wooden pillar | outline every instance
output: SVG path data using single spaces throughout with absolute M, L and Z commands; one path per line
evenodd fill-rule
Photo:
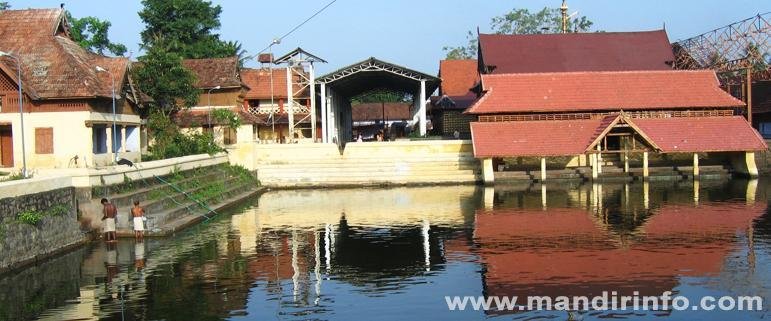
M 597 148 L 598 151 L 597 156 L 597 170 L 598 174 L 601 174 L 602 172 L 602 158 L 601 151 L 601 147 L 598 143 Z
M 546 179 L 546 159 L 547 158 L 543 157 L 541 159 L 541 182 L 545 181 Z
M 596 179 L 598 178 L 597 163 L 597 159 L 596 154 L 593 153 L 589 155 L 590 159 L 590 162 L 592 170 L 592 179 Z
M 697 179 L 699 175 L 699 162 L 698 153 L 694 153 L 693 156 L 693 175 L 694 179 Z
M 734 153 L 731 157 L 731 162 L 735 173 L 743 175 L 752 178 L 758 177 L 758 169 L 755 160 L 755 156 L 754 152 L 749 151 L 747 152 L 740 152 Z
M 494 184 L 493 158 L 484 158 L 482 161 L 483 176 L 483 180 L 486 185 Z
M 643 153 L 643 179 L 647 180 L 648 176 L 649 176 L 648 159 L 648 152 L 646 151 L 644 152 Z
M 629 161 L 628 154 L 626 151 L 624 154 L 624 171 L 625 173 L 629 173 Z

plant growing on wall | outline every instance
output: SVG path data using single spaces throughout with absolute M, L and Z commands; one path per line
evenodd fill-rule
M 65 215 L 70 212 L 70 207 L 62 203 L 58 203 L 50 207 L 44 211 L 36 210 L 26 210 L 21 212 L 17 214 L 16 219 L 18 222 L 26 224 L 35 226 L 40 222 L 46 217 L 55 217 Z

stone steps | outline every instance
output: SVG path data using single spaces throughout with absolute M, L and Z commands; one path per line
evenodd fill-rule
M 155 178 L 150 177 L 158 183 L 142 188 L 138 189 L 132 192 L 116 195 L 111 197 L 111 202 L 117 206 L 115 207 L 122 208 L 133 206 L 133 200 L 145 200 L 142 204 L 147 204 L 147 200 L 152 192 L 159 190 L 166 191 L 169 193 L 177 193 L 175 190 L 166 184 L 161 182 Z M 188 183 L 195 180 L 208 181 L 222 177 L 227 174 L 223 171 L 218 169 L 212 169 L 201 176 L 189 177 L 173 183 L 178 186 L 183 186 Z

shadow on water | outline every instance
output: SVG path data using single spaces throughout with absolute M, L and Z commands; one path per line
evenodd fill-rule
M 706 295 L 769 295 L 770 287 L 771 216 L 768 212 L 768 181 L 707 180 L 699 182 L 685 181 L 585 184 L 555 182 L 487 187 L 474 186 L 282 191 L 267 192 L 243 207 L 167 239 L 154 239 L 139 243 L 126 240 L 110 246 L 98 242 L 0 279 L 0 320 L 121 320 L 322 319 L 345 320 L 438 319 L 461 320 L 496 318 L 600 319 L 662 316 L 672 320 L 741 318 L 752 319 L 767 316 L 767 311 L 722 313 L 599 311 L 576 313 L 549 311 L 448 311 L 444 295 L 556 296 L 596 295 L 605 290 L 654 296 L 670 290 L 691 297 Z

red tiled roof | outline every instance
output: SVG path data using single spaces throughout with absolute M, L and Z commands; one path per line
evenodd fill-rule
M 240 72 L 243 80 L 250 89 L 246 94 L 246 99 L 271 99 L 271 69 L 260 69 L 242 68 Z M 274 99 L 285 98 L 287 97 L 286 74 L 286 68 L 279 68 L 277 69 L 272 69 L 273 77 L 272 81 L 273 85 L 272 95 Z
M 183 66 L 195 73 L 197 80 L 195 86 L 198 88 L 212 88 L 218 86 L 226 88 L 240 87 L 242 84 L 239 78 L 238 63 L 238 58 L 234 56 L 233 57 L 219 58 L 191 59 L 183 59 Z
M 479 74 L 477 70 L 477 59 L 466 59 L 464 60 L 441 60 L 440 65 L 439 76 L 441 80 L 440 91 L 440 95 L 457 96 L 462 96 L 468 94 L 470 90 L 479 80 Z
M 730 116 L 728 117 L 683 117 L 667 118 L 633 119 L 633 123 L 660 148 L 662 152 L 701 152 L 724 151 L 749 151 L 764 150 L 768 148 L 764 140 L 750 125 L 742 116 Z
M 532 121 L 498 122 L 470 122 L 472 137 L 474 156 L 478 158 L 487 157 L 520 156 L 562 156 L 583 154 L 592 141 L 597 129 L 602 124 L 602 119 L 590 119 L 586 120 Z
M 672 68 L 666 63 L 674 60 L 673 52 L 665 30 L 639 32 L 617 32 L 517 35 L 479 34 L 480 51 L 483 63 L 487 66 L 493 67 L 492 73 L 574 72 L 579 71 L 619 71 L 642 70 L 667 70 Z
M 606 110 L 636 110 L 662 108 L 735 107 L 744 106 L 742 102 L 720 89 L 714 71 L 701 70 L 697 71 L 672 71 L 591 72 L 518 74 L 481 75 L 484 94 L 467 112 L 475 114 L 533 112 L 595 111 Z
M 20 58 L 22 66 L 22 79 L 29 95 L 35 98 L 111 97 L 111 82 L 109 74 L 96 72 L 95 67 L 101 66 L 114 74 L 117 88 L 123 88 L 129 59 L 121 57 L 114 58 L 101 56 L 88 52 L 70 39 L 63 9 L 27 9 L 25 10 L 8 10 L 0 11 L 0 50 L 14 54 Z M 5 57 L 2 62 L 7 68 L 16 71 L 16 62 Z
M 410 105 L 406 103 L 365 103 L 352 106 L 352 121 L 377 121 L 381 120 L 385 117 L 386 120 L 405 120 L 413 118 L 410 113 Z
M 431 108 L 434 109 L 435 108 L 445 110 L 465 110 L 473 104 L 478 98 L 475 94 L 471 93 L 461 96 L 450 96 L 446 95 L 440 96 L 435 96 L 431 97 Z

